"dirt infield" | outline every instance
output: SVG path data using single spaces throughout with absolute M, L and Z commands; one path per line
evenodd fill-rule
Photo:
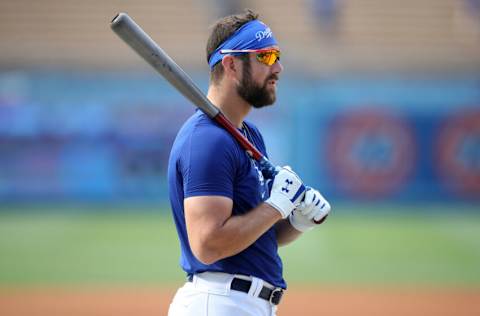
M 449 315 L 462 316 L 480 315 L 480 289 L 474 290 L 422 290 L 414 291 L 410 290 L 350 289 L 300 288 L 290 288 L 279 308 L 278 316 L 297 315 L 309 316 L 314 315 L 345 316 L 379 315 L 402 316 L 406 315 L 439 316 Z M 129 316 L 134 315 L 151 316 L 165 315 L 174 290 L 155 288 L 112 289 L 108 288 L 86 289 L 39 289 L 30 289 L 0 290 L 0 316 L 53 316 L 57 315 L 80 316 Z

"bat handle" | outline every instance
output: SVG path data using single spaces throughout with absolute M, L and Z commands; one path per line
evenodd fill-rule
M 264 178 L 269 179 L 273 179 L 277 173 L 276 168 L 248 139 L 226 118 L 222 112 L 218 111 L 218 113 L 211 118 L 222 126 L 233 136 L 252 158 L 258 162 L 259 166 Z
M 264 156 L 262 156 L 258 161 L 260 168 L 261 171 L 265 179 L 273 179 L 278 172 L 276 169 L 276 167 Z

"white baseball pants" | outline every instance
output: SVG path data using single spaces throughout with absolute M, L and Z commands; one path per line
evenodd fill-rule
M 193 276 L 192 282 L 187 282 L 176 293 L 169 309 L 168 316 L 276 316 L 276 306 L 258 296 L 263 286 L 268 284 L 260 279 L 253 277 L 248 277 L 252 284 L 248 293 L 232 290 L 230 289 L 230 285 L 234 277 L 240 277 L 231 274 L 214 272 L 205 272 Z

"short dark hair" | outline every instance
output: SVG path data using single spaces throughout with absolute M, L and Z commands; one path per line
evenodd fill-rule
M 212 27 L 212 31 L 208 39 L 206 47 L 206 50 L 207 64 L 210 58 L 210 57 L 219 46 L 242 26 L 247 23 L 258 18 L 259 14 L 256 13 L 249 9 L 246 9 L 244 13 L 224 17 L 217 21 Z M 214 66 L 210 73 L 210 80 L 213 82 L 218 82 L 222 78 L 224 71 L 221 62 Z M 243 60 L 248 59 L 248 55 L 240 55 Z

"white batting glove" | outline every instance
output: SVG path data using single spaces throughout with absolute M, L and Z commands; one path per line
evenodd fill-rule
M 315 190 L 312 188 L 307 188 L 304 201 L 290 214 L 289 219 L 290 223 L 295 229 L 301 232 L 305 232 L 313 229 L 317 225 L 324 221 L 323 220 L 329 213 L 331 211 L 331 207 L 328 201 L 321 195 L 319 191 Z
M 303 198 L 306 189 L 301 180 L 289 167 L 282 167 L 277 169 L 278 171 L 277 175 L 274 177 L 270 194 L 270 196 L 265 202 L 273 207 L 280 212 L 283 218 L 287 218 L 292 211 L 298 206 Z

